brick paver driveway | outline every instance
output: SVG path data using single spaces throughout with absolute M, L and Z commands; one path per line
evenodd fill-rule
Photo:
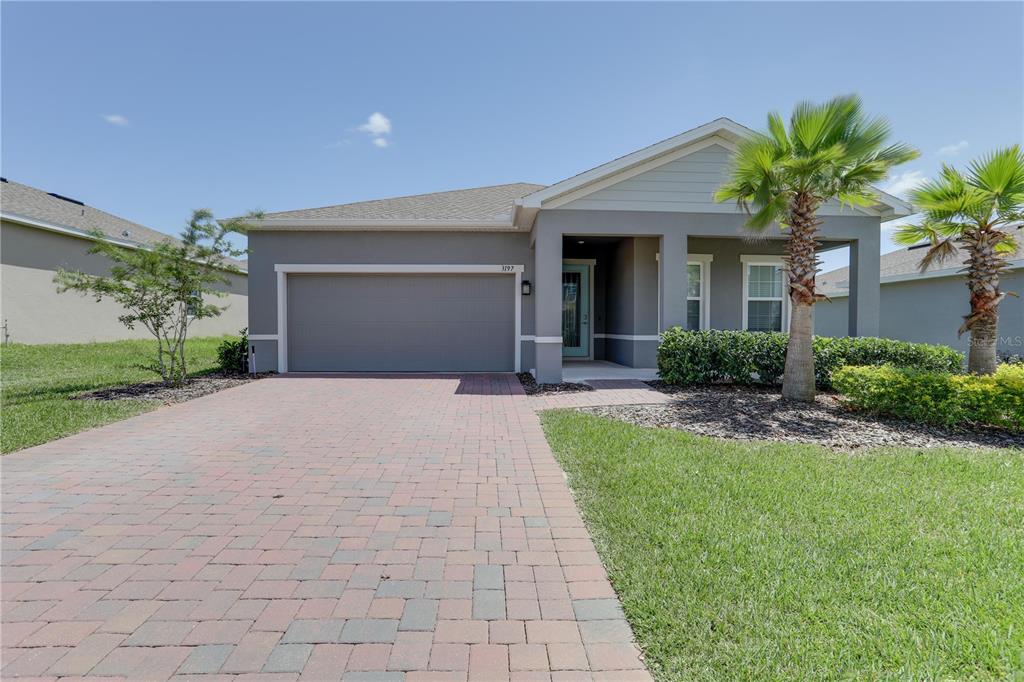
M 530 403 L 511 374 L 456 377 L 288 377 L 263 380 L 4 457 L 3 462 L 3 677 L 100 676 L 131 679 L 219 679 L 230 675 L 283 680 L 619 680 L 648 679 L 610 586 Z

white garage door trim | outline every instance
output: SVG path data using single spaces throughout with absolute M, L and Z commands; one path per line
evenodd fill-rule
M 292 273 L 307 273 L 322 274 L 345 273 L 386 274 L 434 273 L 445 274 L 506 274 L 514 276 L 515 284 L 513 288 L 514 304 L 514 366 L 517 373 L 521 371 L 521 285 L 524 268 L 523 264 L 477 264 L 473 265 L 457 264 L 275 264 L 277 276 L 277 329 L 278 373 L 288 372 L 287 356 L 287 274 Z

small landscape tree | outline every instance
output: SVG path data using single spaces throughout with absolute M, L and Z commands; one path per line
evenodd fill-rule
M 228 238 L 231 233 L 245 233 L 246 227 L 244 219 L 216 221 L 208 209 L 195 210 L 179 240 L 168 239 L 153 245 L 130 248 L 111 243 L 101 231 L 94 234 L 96 242 L 89 252 L 105 256 L 111 263 L 109 275 L 99 276 L 60 268 L 55 278 L 59 292 L 75 291 L 94 297 L 96 301 L 112 300 L 124 309 L 118 319 L 130 330 L 140 325 L 157 339 L 157 356 L 151 368 L 158 373 L 166 384 L 181 384 L 187 377 L 186 343 L 190 326 L 196 320 L 218 316 L 225 308 L 214 304 L 210 299 L 226 295 L 217 286 L 230 284 L 229 274 L 243 272 L 232 260 L 246 252 L 232 246 Z

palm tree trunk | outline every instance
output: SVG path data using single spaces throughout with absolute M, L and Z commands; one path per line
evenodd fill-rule
M 999 273 L 1005 267 L 1003 258 L 996 251 L 996 245 L 1004 235 L 998 231 L 984 228 L 965 235 L 964 241 L 968 247 L 967 270 L 967 285 L 970 291 L 971 310 L 960 331 L 970 331 L 970 345 L 968 357 L 968 371 L 977 374 L 993 374 L 997 367 L 998 306 L 1005 294 L 999 290 Z
M 799 193 L 793 200 L 790 209 L 786 262 L 788 275 L 788 293 L 791 303 L 791 317 L 782 392 L 783 397 L 804 401 L 813 401 L 815 394 L 815 379 L 813 349 L 813 306 L 817 299 L 815 276 L 817 269 L 816 246 L 816 233 L 820 223 L 815 215 L 819 203 L 814 197 Z
M 968 369 L 970 373 L 985 374 L 992 374 L 996 371 L 998 363 L 997 352 L 997 320 L 992 317 L 985 317 L 978 320 L 970 329 L 970 345 L 968 357 Z
M 813 401 L 815 397 L 815 370 L 813 354 L 813 306 L 793 299 L 782 392 L 784 398 L 805 401 Z

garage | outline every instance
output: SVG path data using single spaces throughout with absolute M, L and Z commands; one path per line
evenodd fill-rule
M 515 369 L 517 295 L 514 278 L 508 274 L 470 272 L 376 273 L 352 272 L 305 273 L 287 272 L 286 291 L 287 369 L 293 372 L 348 372 L 507 372 Z

